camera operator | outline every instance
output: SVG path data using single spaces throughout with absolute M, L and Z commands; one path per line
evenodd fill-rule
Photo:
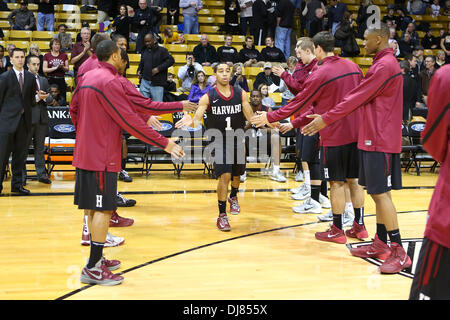
M 202 67 L 199 63 L 195 62 L 194 54 L 192 52 L 188 52 L 187 54 L 186 52 L 186 58 L 187 64 L 181 67 L 180 68 L 178 72 L 178 78 L 182 80 L 182 87 L 177 90 L 184 92 L 189 92 L 191 88 L 192 82 L 194 78 L 196 71 L 201 71 L 205 72 Z

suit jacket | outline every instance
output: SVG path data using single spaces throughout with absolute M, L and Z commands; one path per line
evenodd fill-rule
M 47 105 L 53 102 L 53 98 L 51 93 L 45 101 L 41 100 L 37 103 L 36 107 L 32 108 L 32 124 L 48 124 L 48 119 L 49 121 L 47 110 Z M 39 89 L 42 91 L 48 92 L 50 87 L 48 81 L 45 77 L 39 76 Z
M 29 72 L 24 69 L 24 82 L 23 91 L 21 94 L 19 82 L 13 69 L 12 69 L 0 75 L 0 132 L 5 133 L 11 133 L 15 132 L 19 123 L 22 113 L 22 108 L 24 111 L 24 118 L 27 129 L 30 130 L 32 123 L 32 109 L 36 104 L 36 82 L 34 76 Z

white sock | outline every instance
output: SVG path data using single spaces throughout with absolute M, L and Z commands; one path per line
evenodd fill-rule
M 274 165 L 273 168 L 274 172 L 276 172 L 280 171 L 280 166 L 278 165 Z
M 304 170 L 304 184 L 308 185 L 310 188 L 311 183 L 310 176 L 310 171 L 308 170 Z

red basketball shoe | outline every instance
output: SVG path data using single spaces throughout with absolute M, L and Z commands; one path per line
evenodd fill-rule
M 238 198 L 236 197 L 232 197 L 234 198 L 228 198 L 228 202 L 230 203 L 230 213 L 236 215 L 240 213 L 240 207 L 238 202 Z
M 388 245 L 379 239 L 376 234 L 372 244 L 350 249 L 350 253 L 354 256 L 365 258 L 376 258 L 382 260 L 386 260 L 386 258 L 390 256 L 391 250 Z
M 323 241 L 339 243 L 340 244 L 345 244 L 347 241 L 346 237 L 343 230 L 340 229 L 333 225 L 332 224 L 331 228 L 324 232 L 316 232 L 315 235 L 316 239 Z
M 114 211 L 110 219 L 109 227 L 127 227 L 133 225 L 134 221 L 134 219 L 129 218 L 125 218 L 118 215 L 116 211 Z
M 109 260 L 104 257 L 102 257 L 102 264 L 104 264 L 107 268 L 108 270 L 113 271 L 119 269 L 121 265 L 121 262 L 118 260 Z
M 365 225 L 360 225 L 354 221 L 351 229 L 345 231 L 346 236 L 352 238 L 356 238 L 362 240 L 363 240 L 366 238 L 368 238 L 368 233 L 365 227 Z
M 121 276 L 113 274 L 100 259 L 94 267 L 89 269 L 85 266 L 82 271 L 80 278 L 80 282 L 87 284 L 96 284 L 106 286 L 110 286 L 117 285 L 123 282 L 124 278 Z
M 228 221 L 228 218 L 226 214 L 225 213 L 221 213 L 217 219 L 217 226 L 220 231 L 230 231 L 231 229 L 231 227 Z
M 391 242 L 390 246 L 391 254 L 379 268 L 381 273 L 395 274 L 406 268 L 410 267 L 412 263 L 410 258 L 407 254 L 403 247 L 399 244 L 395 242 Z

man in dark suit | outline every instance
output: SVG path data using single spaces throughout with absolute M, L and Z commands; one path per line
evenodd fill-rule
M 22 182 L 22 174 L 23 166 L 26 160 L 28 147 L 27 145 L 29 132 L 31 131 L 32 121 L 31 117 L 32 109 L 36 104 L 36 81 L 32 74 L 23 68 L 25 61 L 25 54 L 22 49 L 16 48 L 12 51 L 11 62 L 14 68 L 0 75 L 0 191 L 1 193 L 3 180 L 8 162 L 10 153 L 12 152 L 12 171 L 11 192 L 27 195 L 31 192 L 23 187 Z M 39 91 L 38 96 L 46 95 Z
M 53 97 L 49 93 L 46 98 L 44 95 L 41 99 L 36 94 L 36 101 L 37 105 L 32 109 L 32 126 L 27 145 L 30 145 L 31 141 L 33 141 L 35 165 L 38 181 L 47 184 L 51 184 L 51 181 L 47 175 L 45 167 L 44 149 L 45 139 L 48 128 L 48 122 L 49 120 L 47 110 L 47 106 L 53 102 Z M 40 59 L 36 56 L 28 56 L 27 63 L 28 69 L 36 79 L 37 90 L 45 92 L 49 92 L 50 85 L 45 77 L 41 77 L 38 73 L 40 65 Z M 23 180 L 26 181 L 26 169 L 23 174 Z

